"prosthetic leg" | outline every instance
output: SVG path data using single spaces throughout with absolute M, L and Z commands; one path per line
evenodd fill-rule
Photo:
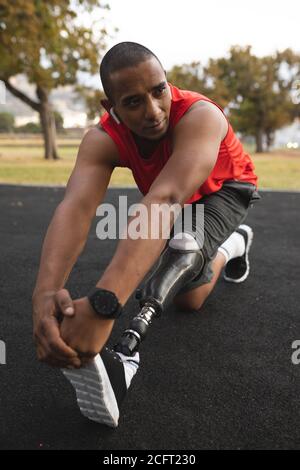
M 167 247 L 160 257 L 157 266 L 149 278 L 147 279 L 143 288 L 136 291 L 136 297 L 139 301 L 141 309 L 140 313 L 131 321 L 129 328 L 125 330 L 118 344 L 114 346 L 115 351 L 120 352 L 128 356 L 134 354 L 138 349 L 141 342 L 145 337 L 153 318 L 160 316 L 170 303 L 175 296 L 186 283 L 194 279 L 202 271 L 204 264 L 204 255 L 197 242 L 191 234 L 187 233 L 180 233 L 171 239 Z

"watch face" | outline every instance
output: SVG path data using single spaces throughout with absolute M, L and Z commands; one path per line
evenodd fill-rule
M 117 308 L 118 304 L 117 298 L 116 298 L 114 294 L 107 291 L 96 291 L 92 297 L 92 303 L 96 311 L 101 314 L 106 315 L 110 315 L 114 313 Z

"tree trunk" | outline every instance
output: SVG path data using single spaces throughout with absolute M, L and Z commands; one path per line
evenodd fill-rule
M 269 152 L 270 148 L 270 147 L 274 145 L 275 133 L 273 131 L 269 131 L 266 133 L 267 147 L 267 152 Z
M 60 159 L 57 152 L 56 139 L 56 132 L 54 114 L 50 103 L 49 103 L 47 94 L 45 90 L 40 87 L 37 87 L 37 94 L 40 100 L 40 110 L 39 108 L 40 121 L 43 134 L 44 142 L 44 155 L 45 159 Z
M 15 96 L 20 99 L 29 106 L 33 109 L 38 112 L 40 116 L 40 120 L 44 138 L 45 156 L 46 159 L 58 159 L 59 157 L 57 152 L 56 139 L 56 132 L 54 114 L 51 105 L 48 100 L 48 96 L 47 91 L 43 88 L 37 85 L 36 92 L 39 99 L 39 103 L 33 100 L 22 92 L 14 87 L 8 80 L 4 79 L 3 80 L 8 90 Z
M 47 104 L 41 106 L 40 113 L 40 121 L 43 134 L 44 142 L 44 155 L 45 159 L 58 159 L 57 149 L 56 142 L 56 134 L 54 118 L 53 114 L 51 110 Z
M 263 145 L 263 131 L 260 129 L 258 129 L 255 136 L 256 146 L 256 153 L 263 153 L 264 150 Z

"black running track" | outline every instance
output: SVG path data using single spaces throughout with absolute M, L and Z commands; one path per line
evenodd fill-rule
M 251 256 L 251 276 L 242 285 L 232 285 L 220 280 L 200 313 L 189 313 L 171 308 L 154 323 L 141 349 L 141 367 L 133 382 L 122 409 L 119 428 L 113 429 L 91 422 L 82 417 L 77 407 L 72 387 L 60 372 L 38 362 L 32 340 L 31 297 L 38 266 L 42 240 L 54 210 L 64 193 L 63 188 L 31 188 L 2 185 L 0 189 L 1 234 L 0 283 L 0 339 L 6 343 L 7 363 L 0 366 L 0 448 L 5 449 L 101 449 L 105 450 L 144 449 L 150 450 L 241 449 L 300 449 L 300 366 L 292 363 L 292 343 L 300 338 L 300 253 L 300 193 L 264 192 L 262 200 L 251 209 L 247 221 L 254 229 L 255 236 Z M 85 250 L 76 264 L 68 284 L 73 298 L 84 296 L 104 270 L 115 250 L 116 242 L 98 240 L 95 231 L 96 218 Z M 113 345 L 132 316 L 138 312 L 137 302 L 131 297 L 126 307 L 126 316 L 116 325 L 109 344 Z M 119 195 L 129 195 L 129 204 L 140 201 L 140 193 L 134 189 L 110 189 L 105 200 L 117 204 Z

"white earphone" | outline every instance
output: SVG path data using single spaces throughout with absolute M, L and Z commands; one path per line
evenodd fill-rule
M 117 123 L 118 124 L 122 123 L 121 122 L 118 118 L 114 111 L 113 107 L 110 108 L 110 113 L 113 118 Z

